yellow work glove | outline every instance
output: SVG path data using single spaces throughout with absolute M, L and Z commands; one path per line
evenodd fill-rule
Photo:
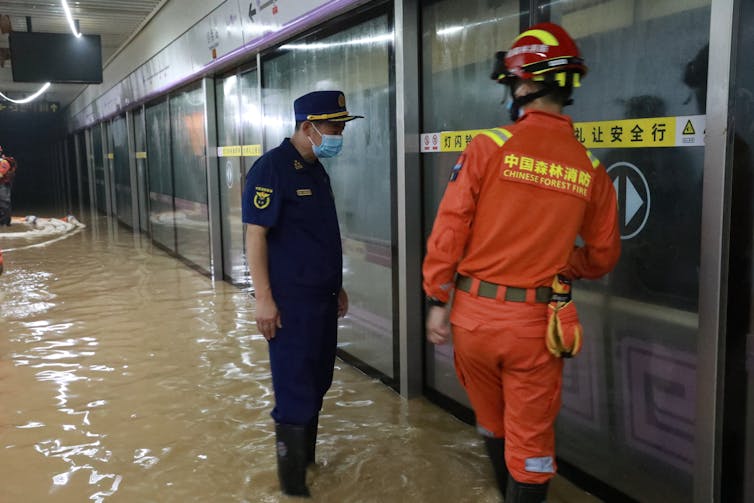
M 578 315 L 575 304 L 571 299 L 571 281 L 561 276 L 556 276 L 553 281 L 551 301 L 548 306 L 549 310 L 546 337 L 546 346 L 553 356 L 570 358 L 576 355 L 581 350 L 583 333 L 583 328 L 579 321 Z

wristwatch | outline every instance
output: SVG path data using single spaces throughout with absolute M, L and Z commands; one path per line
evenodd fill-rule
M 443 302 L 438 299 L 434 297 L 427 297 L 427 303 L 429 307 L 445 307 L 447 302 Z

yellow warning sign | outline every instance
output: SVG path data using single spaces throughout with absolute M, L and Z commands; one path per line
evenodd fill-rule
M 257 157 L 262 155 L 262 146 L 258 143 L 253 145 L 247 145 L 239 146 L 241 145 L 224 146 L 218 147 L 218 157 Z
M 629 148 L 652 147 L 667 147 L 675 145 L 676 117 L 666 117 L 664 118 L 634 119 L 578 123 L 574 124 L 574 129 L 577 139 L 588 148 Z
M 262 155 L 262 147 L 259 143 L 254 145 L 244 145 L 242 148 L 242 155 L 245 157 L 254 157 Z
M 574 123 L 574 135 L 588 149 L 645 148 L 689 146 L 704 146 L 705 115 L 694 116 L 624 119 Z M 459 152 L 463 151 L 475 136 L 481 133 L 484 129 L 450 131 L 422 134 L 420 151 L 424 153 Z
M 440 148 L 442 152 L 459 151 L 463 151 L 468 145 L 474 137 L 481 133 L 485 129 L 479 129 L 475 130 L 471 130 L 447 132 L 440 133 Z
M 136 159 L 147 159 L 147 152 L 139 151 L 141 152 L 136 152 L 135 155 Z
M 218 147 L 218 157 L 241 157 L 242 153 L 242 146 L 238 145 L 231 146 L 224 146 Z
M 114 160 L 114 153 L 108 153 L 107 155 L 107 159 L 112 160 Z

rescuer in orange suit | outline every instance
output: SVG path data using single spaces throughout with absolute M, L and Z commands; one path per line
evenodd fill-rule
M 493 79 L 510 87 L 512 126 L 485 131 L 473 139 L 452 170 L 429 240 L 423 267 L 423 286 L 428 299 L 427 339 L 436 345 L 448 342 L 452 329 L 456 372 L 469 397 L 505 503 L 540 503 L 546 500 L 548 482 L 556 474 L 554 424 L 561 402 L 563 356 L 572 356 L 581 348 L 580 327 L 574 304 L 570 300 L 570 279 L 601 277 L 614 267 L 621 253 L 615 191 L 604 167 L 575 138 L 572 121 L 561 112 L 587 69 L 572 38 L 558 25 L 543 22 L 519 34 L 508 53 L 497 53 Z M 584 246 L 574 246 L 578 235 Z

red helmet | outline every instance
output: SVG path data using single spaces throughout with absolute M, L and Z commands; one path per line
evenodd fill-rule
M 500 52 L 496 54 L 497 62 L 492 78 L 500 83 L 508 84 L 513 78 L 552 82 L 562 87 L 570 86 L 579 87 L 580 83 L 580 77 L 587 73 L 587 68 L 574 41 L 564 29 L 558 25 L 551 23 L 539 23 L 520 34 L 514 41 L 510 50 L 506 52 Z

